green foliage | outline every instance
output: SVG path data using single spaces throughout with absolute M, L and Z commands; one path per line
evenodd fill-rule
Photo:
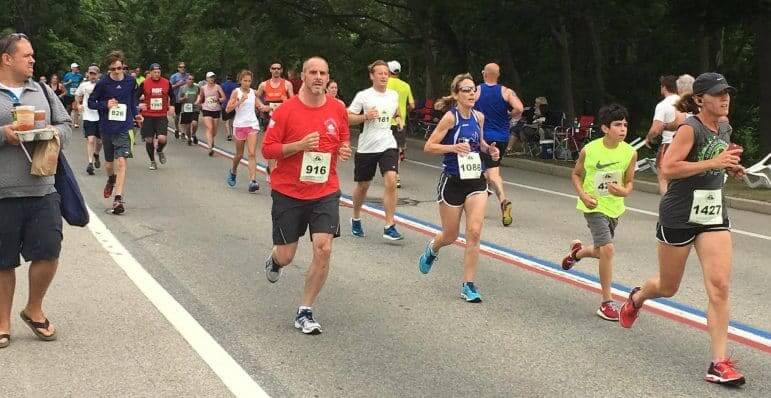
M 749 144 L 757 135 L 758 115 L 771 113 L 758 104 L 757 40 L 751 27 L 760 14 L 760 1 L 706 2 L 702 0 L 662 0 L 640 1 L 600 0 L 424 0 L 260 0 L 0 0 L 0 29 L 29 33 L 37 53 L 36 73 L 43 74 L 65 71 L 70 62 L 99 64 L 106 53 L 117 48 L 125 51 L 130 65 L 145 68 L 152 62 L 159 62 L 169 74 L 182 59 L 200 77 L 209 69 L 221 75 L 250 67 L 258 80 L 267 77 L 268 65 L 277 59 L 287 68 L 299 68 L 302 58 L 320 54 L 329 60 L 332 74 L 339 82 L 342 97 L 348 99 L 370 83 L 364 66 L 376 59 L 399 59 L 403 68 L 402 77 L 412 85 L 416 99 L 444 95 L 451 77 L 468 70 L 479 80 L 483 64 L 494 61 L 502 65 L 502 83 L 514 88 L 527 106 L 538 96 L 546 96 L 552 108 L 593 114 L 602 104 L 617 100 L 630 110 L 630 131 L 647 130 L 658 96 L 658 77 L 663 74 L 696 74 L 708 70 L 720 70 L 740 91 L 733 101 L 731 120 L 738 135 Z

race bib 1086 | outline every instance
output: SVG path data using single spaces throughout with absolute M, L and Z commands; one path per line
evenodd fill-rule
M 482 170 L 481 163 L 481 159 L 479 153 L 475 152 L 470 152 L 465 155 L 457 155 L 458 165 L 460 177 L 462 180 L 473 179 L 480 179 Z

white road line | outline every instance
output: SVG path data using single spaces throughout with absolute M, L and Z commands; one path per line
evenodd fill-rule
M 514 186 L 531 190 L 541 192 L 573 199 L 577 199 L 577 195 L 568 194 L 561 192 L 551 190 L 507 181 L 502 182 L 507 185 Z M 742 235 L 771 241 L 771 236 L 768 236 L 752 232 L 733 228 L 730 230 L 734 233 Z M 627 206 L 626 209 L 630 211 L 655 217 L 658 217 L 658 213 L 642 209 Z M 427 167 L 441 170 L 442 167 L 428 163 L 407 159 L 406 162 L 418 164 Z
M 270 397 L 206 330 L 194 319 L 192 315 L 163 288 L 137 261 L 109 230 L 93 211 L 89 208 L 90 220 L 88 227 L 92 233 L 113 259 L 146 297 L 152 303 L 217 375 L 231 392 L 237 397 Z

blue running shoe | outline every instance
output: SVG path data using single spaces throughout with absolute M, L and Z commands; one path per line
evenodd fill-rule
M 302 333 L 307 334 L 316 335 L 322 333 L 321 327 L 319 323 L 313 319 L 313 315 L 311 310 L 307 309 L 302 309 L 304 310 L 300 310 L 296 316 L 294 326 L 302 331 Z
M 433 245 L 433 240 L 427 244 L 423 254 L 419 257 L 419 269 L 421 273 L 426 274 L 430 271 L 433 264 L 436 260 L 437 256 L 431 248 L 432 243 Z
M 482 301 L 482 297 L 478 292 L 473 282 L 463 282 L 461 289 L 461 297 L 468 302 L 474 303 L 478 303 Z
M 383 238 L 388 240 L 395 241 L 401 240 L 405 237 L 404 236 L 398 232 L 394 224 L 389 227 L 384 227 Z
M 356 220 L 352 218 L 351 221 L 351 227 L 353 236 L 360 237 L 365 237 L 365 235 L 361 222 L 361 220 Z
M 232 171 L 228 171 L 228 175 L 226 181 L 228 186 L 232 188 L 236 186 L 236 173 L 235 175 Z

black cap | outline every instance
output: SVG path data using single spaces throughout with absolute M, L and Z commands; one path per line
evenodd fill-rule
M 736 92 L 736 89 L 728 84 L 727 80 L 720 73 L 708 72 L 702 74 L 697 77 L 693 84 L 693 95 L 700 95 L 707 94 L 714 95 L 726 90 L 732 94 Z
M 147 69 L 151 71 L 156 69 L 160 70 L 161 68 L 160 64 L 156 63 L 152 63 L 149 68 L 150 69 Z

